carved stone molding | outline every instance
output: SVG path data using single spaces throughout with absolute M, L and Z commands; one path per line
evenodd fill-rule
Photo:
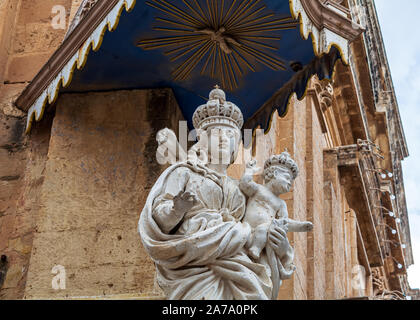
M 333 105 L 334 94 L 334 90 L 332 84 L 327 80 L 320 81 L 317 77 L 313 77 L 311 86 L 308 90 L 308 95 L 312 96 L 316 107 L 316 111 L 321 125 L 321 129 L 323 133 L 328 133 L 328 126 L 327 121 L 325 117 L 324 112 Z
M 96 3 L 97 5 L 98 0 L 83 0 L 71 23 L 65 37 L 66 39 L 69 35 L 93 7 Z
M 292 15 L 296 18 L 300 17 L 301 23 L 301 30 L 306 40 L 311 34 L 316 54 L 320 55 L 329 51 L 332 46 L 336 46 L 340 50 L 345 62 L 349 62 L 349 43 L 356 39 L 364 30 L 360 25 L 354 22 L 351 18 L 350 11 L 339 3 L 342 1 L 320 0 L 291 0 Z
M 383 292 L 388 289 L 387 286 L 386 281 L 386 277 L 384 276 L 382 268 L 372 268 L 372 281 L 373 285 L 374 293 L 375 296 Z
M 405 300 L 405 295 L 400 291 L 391 289 L 388 280 L 386 272 L 384 268 L 373 268 L 372 271 L 373 296 L 371 299 L 374 300 Z
M 378 187 L 369 170 L 374 167 L 372 157 L 368 146 L 360 145 L 349 145 L 334 149 L 337 153 L 341 183 L 344 187 L 347 200 L 350 207 L 355 211 L 368 258 L 371 266 L 376 267 L 383 266 L 384 262 L 384 254 L 381 246 L 380 237 L 377 231 L 378 219 L 375 209 L 378 200 L 372 192 L 373 189 Z

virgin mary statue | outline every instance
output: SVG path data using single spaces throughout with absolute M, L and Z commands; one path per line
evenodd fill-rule
M 192 152 L 204 152 L 205 160 L 188 161 L 175 163 L 163 172 L 151 190 L 140 216 L 138 228 L 143 244 L 156 266 L 157 280 L 168 300 L 191 300 L 195 299 L 220 300 L 276 299 L 281 280 L 290 277 L 293 272 L 293 250 L 289 244 L 284 227 L 279 221 L 273 220 L 269 232 L 266 249 L 274 253 L 273 257 L 263 253 L 258 261 L 252 260 L 248 255 L 252 231 L 249 225 L 243 221 L 246 207 L 246 196 L 240 191 L 237 181 L 227 176 L 227 169 L 235 160 L 240 146 L 243 115 L 237 106 L 227 101 L 224 91 L 217 88 L 210 93 L 208 104 L 198 107 L 193 117 L 194 128 L 203 133 L 196 146 L 192 148 Z

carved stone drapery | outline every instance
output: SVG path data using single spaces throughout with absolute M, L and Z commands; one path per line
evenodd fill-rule
M 399 291 L 395 291 L 390 290 L 387 281 L 387 277 L 383 268 L 372 268 L 372 281 L 374 290 L 372 300 L 404 300 L 406 299 L 403 293 Z

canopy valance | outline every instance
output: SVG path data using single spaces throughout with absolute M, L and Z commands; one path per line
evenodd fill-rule
M 266 129 L 271 115 L 276 109 L 281 116 L 285 113 L 289 96 L 295 92 L 299 98 L 303 96 L 309 79 L 316 73 L 320 79 L 330 78 L 336 61 L 340 59 L 346 64 L 348 60 L 348 44 L 363 31 L 351 20 L 349 11 L 336 1 L 322 0 L 156 0 L 141 1 L 129 0 L 109 0 L 96 2 L 72 29 L 59 48 L 17 100 L 17 107 L 28 112 L 27 129 L 29 133 L 33 119 L 40 120 L 47 104 L 53 104 L 60 92 L 78 92 L 167 87 L 172 88 L 185 118 L 190 120 L 196 107 L 205 102 L 209 89 L 218 84 L 225 90 L 230 100 L 240 107 L 246 120 L 252 118 L 250 125 L 254 128 L 259 125 Z M 280 90 L 280 94 L 273 101 L 273 95 Z M 267 110 L 261 110 L 262 105 L 268 105 Z

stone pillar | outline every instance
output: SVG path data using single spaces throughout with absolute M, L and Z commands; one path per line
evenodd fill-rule
M 323 167 L 323 151 L 327 144 L 323 135 L 321 125 L 312 99 L 307 99 L 306 102 L 306 133 L 307 139 L 306 143 L 307 147 L 306 152 L 307 198 L 307 219 L 313 222 L 314 226 L 313 231 L 308 233 L 307 238 L 308 245 L 307 252 L 308 265 L 307 266 L 307 289 L 308 299 L 325 299 L 325 250 L 324 209 L 323 196 L 324 190 Z
M 162 296 L 155 282 L 155 267 L 144 250 L 137 232 L 137 224 L 139 216 L 151 187 L 164 168 L 156 162 L 155 155 L 157 144 L 155 137 L 158 130 L 168 126 L 177 132 L 178 121 L 182 116 L 170 89 L 141 90 L 61 95 L 57 103 L 56 115 L 52 126 L 50 143 L 42 187 L 39 197 L 39 209 L 25 293 L 25 298 L 117 297 L 151 298 Z M 65 289 L 55 290 L 52 286 L 54 267 L 65 271 Z
M 325 243 L 325 268 L 326 286 L 325 299 L 340 299 L 345 296 L 344 273 L 345 264 L 344 253 L 344 244 L 342 202 L 343 201 L 340 180 L 338 165 L 337 152 L 333 149 L 324 151 L 324 221 Z
M 296 162 L 299 168 L 299 174 L 294 183 L 292 191 L 287 194 L 281 196 L 287 203 L 290 218 L 303 221 L 307 219 L 306 213 L 307 209 L 306 186 L 307 172 L 305 162 L 307 144 L 306 143 L 306 100 L 298 101 L 294 96 L 291 100 L 287 115 L 283 118 L 278 118 L 277 125 L 278 148 L 277 151 L 282 151 L 287 148 L 291 156 Z M 306 300 L 307 298 L 306 286 L 307 282 L 307 233 L 289 233 L 288 237 L 295 251 L 294 263 L 296 266 L 296 271 L 291 279 L 284 281 L 279 294 L 279 299 Z

